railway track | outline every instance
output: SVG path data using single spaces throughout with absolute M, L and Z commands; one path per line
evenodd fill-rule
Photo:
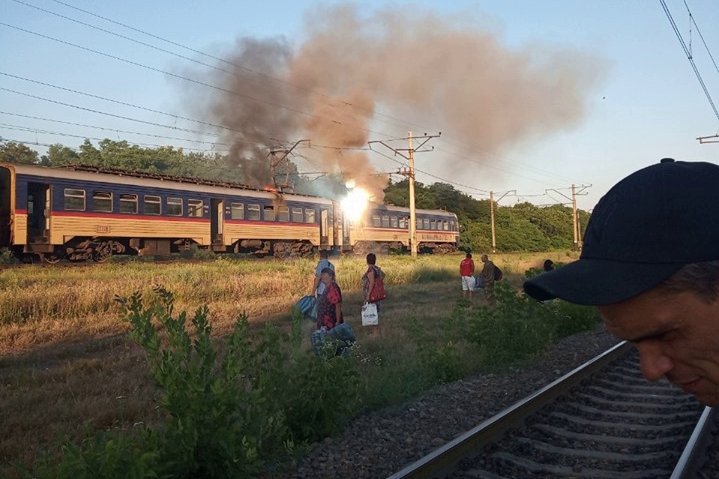
M 616 346 L 412 464 L 392 475 L 389 479 L 441 478 L 486 479 L 533 478 L 572 478 L 687 479 L 693 477 L 700 464 L 709 439 L 714 410 L 703 407 L 691 396 L 663 381 L 652 384 L 641 377 L 638 356 L 629 343 L 621 343 Z

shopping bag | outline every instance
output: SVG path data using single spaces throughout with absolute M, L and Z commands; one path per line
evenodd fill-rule
M 314 316 L 316 319 L 316 298 L 313 296 L 303 296 L 295 305 L 300 311 L 302 315 L 307 316 L 311 316 L 314 309 Z
M 362 307 L 362 314 L 361 312 L 362 320 L 362 325 L 367 326 L 378 325 L 378 316 L 377 305 L 374 303 L 365 303 Z

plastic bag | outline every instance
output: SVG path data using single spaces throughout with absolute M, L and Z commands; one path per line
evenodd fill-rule
M 371 326 L 378 325 L 378 316 L 377 305 L 374 303 L 365 303 L 362 307 L 362 314 L 361 312 L 363 326 Z
M 316 311 L 317 303 L 317 299 L 313 296 L 303 296 L 295 305 L 300 311 L 304 316 L 308 316 L 313 319 L 316 319 L 317 309 Z

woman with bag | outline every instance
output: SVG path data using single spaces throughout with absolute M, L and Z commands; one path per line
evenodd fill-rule
M 372 253 L 369 253 L 366 258 L 368 268 L 362 278 L 365 301 L 367 303 L 375 305 L 377 313 L 377 323 L 379 318 L 380 302 L 386 298 L 386 295 L 383 282 L 385 275 L 381 268 L 376 265 L 376 255 Z

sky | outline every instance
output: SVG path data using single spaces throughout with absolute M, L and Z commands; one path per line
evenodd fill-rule
M 530 0 L 381 2 L 217 1 L 94 2 L 87 0 L 0 0 L 0 139 L 20 141 L 42 153 L 55 142 L 77 149 L 84 138 L 121 140 L 144 145 L 167 145 L 203 151 L 223 151 L 257 120 L 259 134 L 286 142 L 310 138 L 315 146 L 355 146 L 368 162 L 359 167 L 393 174 L 407 162 L 391 150 L 407 148 L 407 135 L 435 135 L 415 157 L 416 179 L 426 184 L 442 180 L 481 200 L 492 192 L 502 206 L 524 201 L 545 205 L 568 202 L 572 184 L 577 185 L 577 206 L 588 211 L 621 178 L 664 157 L 719 163 L 719 143 L 700 144 L 697 137 L 719 134 L 719 119 L 700 83 L 660 1 L 638 0 Z M 664 1 L 715 105 L 719 104 L 719 2 L 713 0 Z M 368 120 L 340 140 L 315 124 L 326 121 L 353 126 L 358 112 L 370 112 Z M 350 152 L 336 148 L 331 161 L 320 163 L 320 171 L 343 166 Z M 318 164 L 296 157 L 301 171 L 318 171 Z M 245 54 L 250 44 L 264 47 L 250 59 Z M 260 98 L 254 92 L 259 87 L 278 90 Z M 238 81 L 238 73 L 255 75 L 252 81 Z M 244 111 L 242 118 L 229 118 L 227 111 Z M 373 151 L 366 151 L 366 141 L 383 141 L 373 144 Z

